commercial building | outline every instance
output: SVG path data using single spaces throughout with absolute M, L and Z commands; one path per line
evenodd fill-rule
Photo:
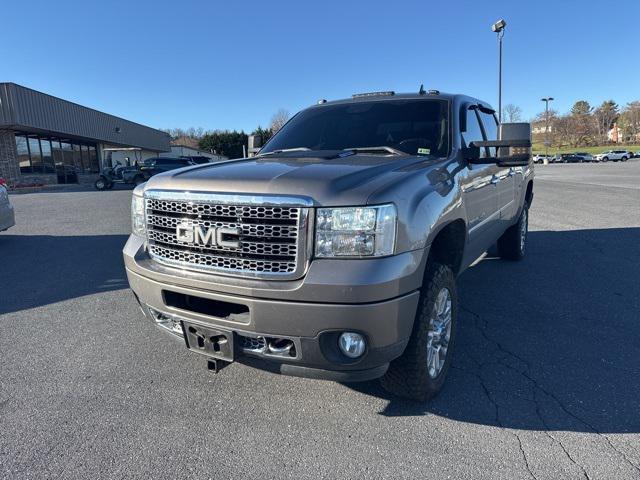
M 131 162 L 157 156 L 164 152 L 170 152 L 170 138 L 167 133 L 12 83 L 0 83 L 0 176 L 11 183 L 30 182 L 56 183 L 56 169 L 66 166 L 73 167 L 80 177 L 94 178 L 103 167 L 110 166 L 113 153 L 123 153 Z

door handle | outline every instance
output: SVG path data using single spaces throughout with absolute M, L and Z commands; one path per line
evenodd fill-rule
M 494 175 L 491 180 L 490 183 L 494 185 L 496 185 L 501 181 L 499 177 L 495 175 Z

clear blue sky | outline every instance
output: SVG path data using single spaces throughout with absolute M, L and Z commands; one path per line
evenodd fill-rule
M 292 113 L 322 98 L 342 98 L 356 92 L 380 90 L 417 91 L 421 82 L 425 87 L 471 94 L 497 105 L 497 42 L 489 26 L 500 17 L 507 19 L 503 102 L 521 106 L 527 119 L 543 109 L 540 97 L 550 95 L 557 99 L 553 107 L 564 113 L 576 100 L 585 99 L 595 105 L 611 97 L 621 105 L 640 97 L 640 0 L 597 1 L 593 0 L 418 1 L 300 0 L 291 1 L 133 0 L 88 1 L 48 0 L 27 2 L 4 1 L 2 28 L 0 32 L 0 81 L 11 81 L 154 127 L 195 127 L 251 130 L 259 124 L 265 126 L 274 112 L 283 107 Z

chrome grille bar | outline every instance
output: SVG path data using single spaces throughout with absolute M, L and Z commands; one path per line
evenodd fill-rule
M 309 209 L 305 207 L 310 201 L 304 198 L 230 195 L 152 190 L 145 192 L 148 250 L 151 258 L 160 263 L 185 269 L 238 276 L 285 279 L 298 278 L 303 275 L 307 264 L 306 253 Z M 178 239 L 176 230 L 179 225 L 197 226 L 207 229 L 215 228 L 236 229 L 239 245 L 224 246 L 216 244 L 186 243 L 183 238 Z

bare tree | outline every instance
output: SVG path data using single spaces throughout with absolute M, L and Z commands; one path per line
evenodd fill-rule
M 530 121 L 532 129 L 532 133 L 533 141 L 537 143 L 542 143 L 548 141 L 550 146 L 555 143 L 556 135 L 556 131 L 555 123 L 559 117 L 557 110 L 549 109 L 547 119 L 547 112 L 543 111 L 539 113 Z
M 623 128 L 623 133 L 625 137 L 634 142 L 640 140 L 640 100 L 629 102 L 620 116 L 619 122 Z
M 272 117 L 270 123 L 270 131 L 274 134 L 287 122 L 290 116 L 289 112 L 284 109 L 279 109 Z
M 560 147 L 567 144 L 572 145 L 574 128 L 572 116 L 568 115 L 563 115 L 563 116 L 556 118 L 554 122 L 554 129 L 553 133 L 556 140 L 556 145 Z
M 522 119 L 522 112 L 521 108 L 513 104 L 508 104 L 503 107 L 502 115 L 506 122 L 520 122 Z
M 619 116 L 619 107 L 613 100 L 609 100 L 603 102 L 598 108 L 594 110 L 593 115 L 596 123 L 597 135 L 597 141 L 603 143 L 607 141 L 608 137 L 608 133 L 618 118 Z

